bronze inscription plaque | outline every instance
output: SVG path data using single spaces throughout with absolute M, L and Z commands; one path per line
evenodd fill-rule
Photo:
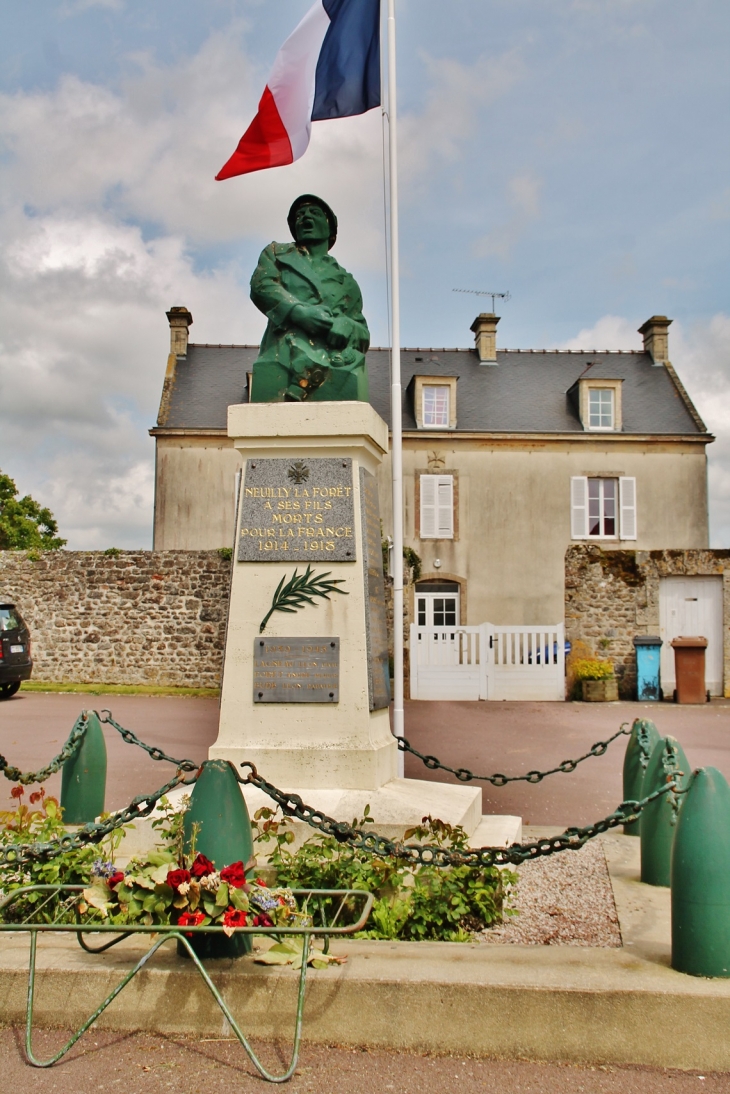
M 360 495 L 361 499 L 366 631 L 368 662 L 369 703 L 370 710 L 383 709 L 390 704 L 390 683 L 388 637 L 387 630 L 380 517 L 376 478 L 361 467 L 360 472 Z
M 356 557 L 352 464 L 350 458 L 324 458 L 300 459 L 266 458 L 248 460 L 241 492 L 237 558 L 242 562 L 273 562 L 302 560 L 313 564 L 330 561 L 354 561 Z
M 317 637 L 269 638 L 262 637 L 254 639 L 253 703 L 337 703 L 339 698 L 340 641 L 333 637 Z

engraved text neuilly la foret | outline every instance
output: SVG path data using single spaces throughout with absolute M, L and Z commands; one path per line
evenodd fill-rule
M 241 509 L 237 556 L 239 561 L 325 560 L 330 561 L 352 561 L 356 560 L 352 463 L 350 459 L 318 458 L 295 461 L 288 459 L 257 459 L 248 461 L 241 496 Z

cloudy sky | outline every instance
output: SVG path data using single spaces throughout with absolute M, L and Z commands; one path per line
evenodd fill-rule
M 273 238 L 286 239 L 285 211 L 295 195 L 310 190 L 330 200 L 341 221 L 336 256 L 359 277 L 374 344 L 388 344 L 383 217 L 383 131 L 379 110 L 357 119 L 316 123 L 310 150 L 296 165 L 218 183 L 213 180 L 251 119 L 277 48 L 312 2 L 305 0 L 0 0 L 3 30 L 0 46 L 0 468 L 55 512 L 71 548 L 150 547 L 154 446 L 146 431 L 154 423 L 169 342 L 165 310 L 176 303 L 192 309 L 194 341 L 257 342 L 265 324 L 248 300 L 248 281 L 260 249 Z M 730 5 L 717 0 L 398 0 L 402 253 L 402 330 L 404 345 L 468 346 L 470 321 L 485 302 L 453 288 L 510 291 L 498 333 L 505 347 L 639 348 L 638 325 L 655 312 L 672 317 L 670 355 L 718 441 L 709 449 L 712 545 L 730 547 L 730 305 L 727 261 L 730 238 L 730 145 L 728 138 Z

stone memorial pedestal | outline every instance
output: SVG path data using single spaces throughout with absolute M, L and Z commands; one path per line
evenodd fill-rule
M 222 686 L 219 735 L 209 757 L 254 763 L 262 777 L 342 821 L 362 816 L 366 804 L 380 832 L 396 836 L 428 814 L 488 838 L 482 822 L 480 788 L 398 778 L 398 750 L 389 724 L 389 681 L 380 525 L 375 475 L 389 444 L 387 426 L 367 402 L 246 403 L 229 407 L 228 430 L 243 459 Z M 277 588 L 280 594 L 297 570 L 300 577 L 310 566 L 312 577 L 338 583 L 327 599 L 317 597 L 293 611 L 271 611 Z M 520 818 L 493 818 L 493 840 L 502 845 L 519 837 Z M 245 793 L 251 812 L 271 801 L 249 787 Z

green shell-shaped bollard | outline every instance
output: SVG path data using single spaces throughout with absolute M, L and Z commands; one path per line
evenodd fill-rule
M 672 844 L 676 830 L 678 816 L 684 802 L 684 795 L 676 795 L 670 791 L 648 804 L 642 812 L 640 826 L 641 852 L 641 881 L 652 885 L 669 887 Z M 682 748 L 672 736 L 658 740 L 651 755 L 642 786 L 642 797 L 646 797 L 666 784 L 669 780 L 674 779 L 681 790 L 688 785 L 690 778 L 690 768 Z
M 205 762 L 192 791 L 190 805 L 184 817 L 185 851 L 190 852 L 195 827 L 195 850 L 205 855 L 219 869 L 234 862 L 242 861 L 245 865 L 253 860 L 253 838 L 248 810 L 233 768 L 226 760 L 210 760 Z M 223 933 L 192 935 L 191 944 L 199 957 L 236 957 L 251 951 L 251 935 L 237 934 L 228 939 Z M 186 950 L 178 945 L 178 952 L 184 955 Z
M 101 724 L 95 712 L 88 710 L 86 731 L 78 751 L 62 767 L 61 802 L 64 824 L 82 824 L 93 822 L 104 810 L 107 767 L 107 751 Z
M 623 801 L 636 801 L 642 798 L 642 789 L 644 777 L 650 757 L 659 738 L 659 734 L 653 722 L 648 719 L 635 719 L 625 753 L 623 769 Z M 624 834 L 638 837 L 640 833 L 640 818 L 623 826 Z
M 671 864 L 672 944 L 672 967 L 679 971 L 703 977 L 730 977 L 730 787 L 718 769 L 710 767 L 695 771 L 676 827 Z

